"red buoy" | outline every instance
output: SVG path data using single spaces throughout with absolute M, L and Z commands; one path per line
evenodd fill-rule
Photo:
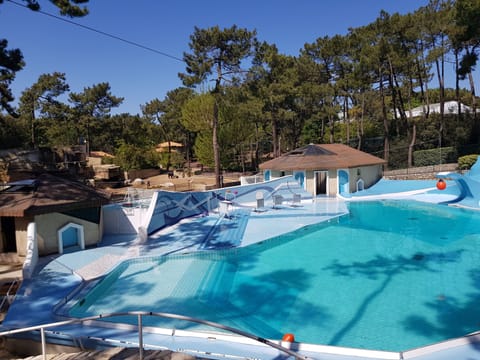
M 291 342 L 295 342 L 295 339 L 294 334 L 288 333 L 287 333 L 283 335 L 282 341 Z
M 436 185 L 437 189 L 442 190 L 444 190 L 446 187 L 446 183 L 443 179 L 439 179 Z

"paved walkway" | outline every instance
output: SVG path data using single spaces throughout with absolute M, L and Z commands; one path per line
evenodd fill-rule
M 69 353 L 46 354 L 46 360 L 129 360 L 134 360 L 139 359 L 139 350 L 136 348 L 113 348 L 108 350 L 86 351 Z M 189 360 L 200 359 L 189 355 L 168 350 L 162 350 L 158 351 L 150 350 L 145 350 L 143 353 L 143 360 Z M 4 350 L 0 350 L 0 358 L 5 360 L 9 359 L 10 360 L 44 360 L 43 355 L 31 356 L 23 358 L 23 357 L 20 358 Z

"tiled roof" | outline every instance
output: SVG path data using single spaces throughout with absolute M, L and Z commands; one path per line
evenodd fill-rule
M 265 162 L 259 165 L 261 170 L 317 170 L 338 169 L 374 165 L 381 165 L 387 163 L 382 159 L 377 157 L 342 144 L 309 144 L 309 145 L 292 151 L 282 156 Z
M 109 202 L 109 195 L 98 191 L 91 187 L 78 182 L 58 177 L 48 174 L 43 174 L 34 179 L 10 183 L 8 187 L 0 192 L 0 216 L 8 216 L 19 217 L 66 211 L 94 207 L 99 207 Z

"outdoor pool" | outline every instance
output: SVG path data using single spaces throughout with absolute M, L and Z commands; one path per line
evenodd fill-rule
M 71 308 L 69 314 L 75 318 L 115 312 L 137 311 L 170 312 L 217 322 L 272 339 L 281 339 L 284 333 L 294 333 L 298 342 L 393 351 L 401 351 L 460 336 L 480 329 L 480 267 L 480 212 L 410 201 L 391 201 L 356 202 L 349 204 L 350 213 L 335 220 L 310 226 L 260 243 L 241 248 L 130 260 L 119 265 Z M 144 318 L 144 325 L 203 331 L 207 329 L 201 325 L 160 318 Z M 114 318 L 107 321 L 128 322 L 136 319 Z

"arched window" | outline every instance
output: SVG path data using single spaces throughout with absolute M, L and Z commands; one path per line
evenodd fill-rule
M 356 191 L 360 191 L 364 190 L 364 180 L 360 178 L 360 179 L 357 180 L 356 185 Z

